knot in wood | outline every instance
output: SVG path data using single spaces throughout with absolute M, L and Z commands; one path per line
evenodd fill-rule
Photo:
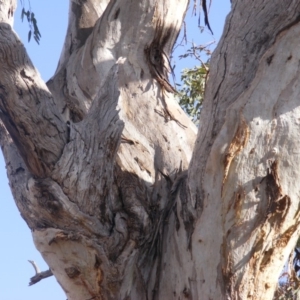
M 164 61 L 162 53 L 158 47 L 152 47 L 154 48 L 150 48 L 150 60 L 152 64 L 159 66 L 163 69 Z
M 80 274 L 80 272 L 76 267 L 72 266 L 73 267 L 65 268 L 65 271 L 69 278 L 73 279 L 79 276 Z

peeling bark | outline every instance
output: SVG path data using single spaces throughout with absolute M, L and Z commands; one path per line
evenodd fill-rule
M 168 81 L 169 55 L 178 34 L 188 4 L 188 0 L 164 1 L 70 1 L 69 27 L 57 70 L 46 85 L 41 79 L 11 27 L 15 1 L 0 1 L 0 140 L 12 193 L 22 216 L 32 231 L 34 242 L 70 300 L 101 299 L 271 299 L 281 270 L 298 237 L 300 217 L 298 201 L 299 129 L 299 67 L 300 54 L 298 45 L 300 5 L 297 1 L 234 1 L 220 42 L 212 57 L 210 75 L 197 140 L 195 127 L 174 100 L 174 89 Z

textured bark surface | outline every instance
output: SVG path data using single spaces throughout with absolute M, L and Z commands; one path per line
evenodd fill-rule
M 299 235 L 299 152 L 299 68 L 300 54 L 298 45 L 300 5 L 297 1 L 233 1 L 222 38 L 213 56 L 199 132 L 196 140 L 196 128 L 174 100 L 174 89 L 168 81 L 169 55 L 181 26 L 189 0 L 156 1 L 152 0 L 128 1 L 70 1 L 69 25 L 58 67 L 52 78 L 45 84 L 30 61 L 22 44 L 11 28 L 15 4 L 13 0 L 0 2 L 0 140 L 11 188 L 18 208 L 31 230 L 35 244 L 70 300 L 101 299 L 272 299 L 279 274 Z
M 215 282 L 215 289 L 211 289 L 211 284 L 204 284 L 202 290 L 204 299 L 219 299 L 222 295 L 232 299 L 271 299 L 280 273 L 299 235 L 299 150 L 299 58 L 298 41 L 300 5 L 298 1 L 267 1 L 262 0 L 253 2 L 232 1 L 232 11 L 228 17 L 222 38 L 212 58 L 210 77 L 207 87 L 204 107 L 201 116 L 201 122 L 189 173 L 189 185 L 192 199 L 200 199 L 204 209 L 194 231 L 194 251 L 201 254 L 198 260 L 200 278 L 202 282 L 209 283 Z M 203 262 L 210 260 L 210 268 Z

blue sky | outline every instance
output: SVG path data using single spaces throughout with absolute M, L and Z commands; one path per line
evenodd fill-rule
M 1 242 L 0 253 L 1 261 L 0 300 L 66 300 L 65 295 L 56 281 L 54 277 L 43 280 L 32 287 L 28 287 L 29 278 L 35 274 L 32 266 L 28 263 L 28 259 L 36 261 L 42 271 L 48 268 L 39 253 L 34 247 L 30 231 L 20 215 L 16 207 L 9 188 L 4 161 L 0 150 L 0 199 L 1 203 L 0 218 L 0 226 Z M 29 30 L 26 21 L 21 22 L 21 2 L 18 3 L 18 9 L 15 15 L 15 29 L 20 38 L 23 42 L 34 64 L 41 74 L 43 79 L 47 81 L 55 71 L 62 47 L 66 31 L 68 16 L 68 1 L 57 0 L 45 1 L 31 0 L 31 6 L 32 10 L 35 14 L 42 37 L 38 46 L 33 39 L 30 43 L 26 42 Z M 230 0 L 224 0 L 220 1 L 214 0 L 210 10 L 210 23 L 215 36 L 212 36 L 206 28 L 201 34 L 198 25 L 198 17 L 192 17 L 191 9 L 187 14 L 186 19 L 187 37 L 189 42 L 193 42 L 197 45 L 219 40 L 223 29 L 225 18 L 230 9 Z M 177 47 L 173 60 L 176 65 L 175 71 L 177 82 L 180 78 L 180 70 L 193 67 L 197 62 L 191 59 L 179 60 L 175 58 L 184 53 L 184 47 Z M 204 25 L 203 16 L 201 18 L 201 25 Z M 28 7 L 26 0 L 23 0 Z

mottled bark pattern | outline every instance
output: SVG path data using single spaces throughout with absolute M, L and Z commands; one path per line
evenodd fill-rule
M 169 56 L 181 26 L 189 0 L 95 1 L 70 1 L 69 25 L 58 67 L 52 78 L 45 84 L 31 63 L 22 44 L 11 28 L 16 1 L 9 0 L 0 2 L 0 140 L 12 192 L 22 216 L 32 231 L 34 242 L 70 300 L 103 299 L 271 299 L 280 272 L 299 235 L 299 136 L 299 66 L 300 6 L 297 0 L 233 1 L 222 38 L 213 56 L 197 141 L 195 127 L 174 100 L 174 89 L 168 80 Z
M 2 23 L 0 28 L 1 32 L 0 109 L 4 126 L 1 130 L 1 145 L 7 162 L 9 179 L 16 202 L 24 218 L 32 230 L 35 243 L 67 295 L 68 299 L 123 299 L 127 297 L 135 299 L 160 298 L 161 258 L 164 226 L 175 204 L 175 191 L 171 192 L 173 184 L 187 168 L 191 157 L 196 128 L 174 100 L 173 96 L 152 75 L 145 53 L 153 44 L 160 49 L 161 60 L 154 56 L 152 61 L 161 71 L 167 83 L 168 57 L 180 28 L 188 2 L 180 0 L 172 8 L 158 1 L 140 1 L 139 5 L 125 1 L 70 1 L 70 20 L 64 48 L 56 73 L 45 86 L 27 56 L 24 48 L 8 24 Z
M 195 263 L 198 267 L 199 281 L 205 283 L 201 289 L 204 299 L 219 299 L 226 297 L 230 299 L 271 299 L 282 268 L 293 248 L 299 235 L 299 151 L 299 65 L 300 55 L 297 36 L 300 30 L 300 5 L 298 1 L 269 1 L 261 0 L 256 2 L 232 1 L 232 10 L 227 19 L 222 39 L 213 55 L 199 131 L 189 172 L 189 185 L 192 201 L 200 201 L 204 209 L 193 233 L 193 253 L 202 253 Z M 210 261 L 209 269 L 205 261 Z M 210 289 L 214 283 L 216 288 Z

